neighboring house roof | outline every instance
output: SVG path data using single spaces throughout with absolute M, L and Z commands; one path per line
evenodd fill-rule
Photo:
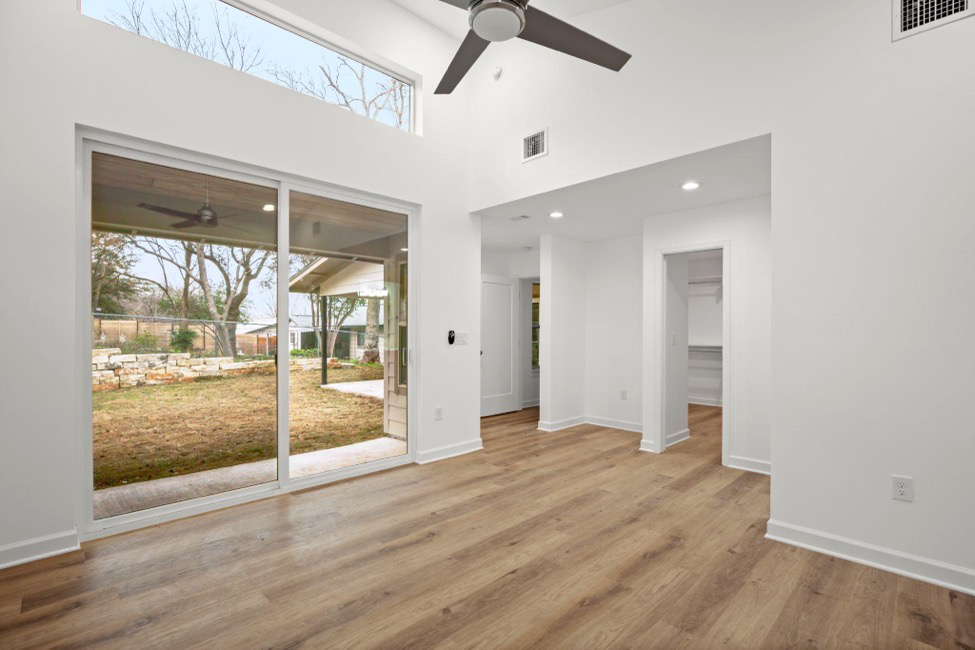
M 236 334 L 256 334 L 274 330 L 276 326 L 276 318 L 255 319 L 253 322 L 237 324 Z M 310 332 L 318 330 L 313 325 L 312 316 L 307 314 L 296 314 L 290 316 L 290 331 Z M 366 327 L 366 306 L 360 306 L 350 315 L 342 325 L 343 328 Z M 383 320 L 381 306 L 380 317 L 380 330 Z
M 261 318 L 248 323 L 242 323 L 238 324 L 236 330 L 237 334 L 262 333 L 266 331 L 271 331 L 275 329 L 277 322 L 275 318 Z M 300 331 L 316 331 L 312 324 L 312 319 L 310 315 L 294 315 L 290 317 L 290 329 Z

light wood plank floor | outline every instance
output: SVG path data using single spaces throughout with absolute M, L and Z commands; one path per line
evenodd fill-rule
M 405 467 L 368 477 L 255 503 L 85 544 L 80 552 L 0 571 L 0 648 L 48 647 L 189 648 L 327 647 L 412 648 L 739 648 L 826 647 L 966 649 L 975 647 L 975 598 L 763 539 L 769 504 L 768 478 L 720 467 L 720 409 L 691 407 L 692 439 L 659 456 L 636 451 L 639 435 L 587 425 L 551 434 L 533 430 L 539 414 L 533 410 L 484 420 L 485 451 L 430 465 Z

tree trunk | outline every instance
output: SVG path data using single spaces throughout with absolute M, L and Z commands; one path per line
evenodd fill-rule
M 236 357 L 236 346 L 234 326 L 221 322 L 214 322 L 214 330 L 217 352 L 218 356 L 223 356 Z
M 184 263 L 187 270 L 182 273 L 183 279 L 183 283 L 181 300 L 181 304 L 179 308 L 179 318 L 183 321 L 188 320 L 188 315 L 190 296 L 190 288 L 191 278 L 189 270 L 192 266 L 193 258 L 193 252 L 189 244 L 183 243 L 184 253 Z M 186 326 L 182 322 L 181 327 Z
M 365 349 L 362 361 L 365 363 L 380 363 L 379 348 L 379 325 L 380 307 L 381 303 L 379 298 L 369 298 L 367 301 L 367 307 L 365 337 Z
M 207 272 L 204 248 L 204 244 L 196 242 L 195 246 L 199 269 L 199 283 L 203 292 L 211 318 L 214 322 L 214 330 L 218 355 L 227 356 L 236 356 L 236 349 L 235 332 L 236 324 L 231 325 L 234 329 L 234 340 L 231 342 L 230 328 L 220 314 L 216 302 L 209 280 Z
M 335 328 L 328 332 L 328 341 L 327 350 L 328 352 L 327 357 L 331 359 L 334 355 L 334 351 L 339 333 L 339 329 Z

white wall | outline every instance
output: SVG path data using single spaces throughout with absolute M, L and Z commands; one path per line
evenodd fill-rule
M 587 420 L 594 423 L 636 431 L 642 431 L 642 266 L 643 244 L 640 235 L 585 244 L 585 298 L 586 305 L 585 374 L 586 378 L 585 407 Z M 627 391 L 627 400 L 621 399 L 621 391 Z
M 63 359 L 76 359 L 88 325 L 76 318 L 76 305 L 85 301 L 72 282 L 79 264 L 75 127 L 80 124 L 412 202 L 420 206 L 422 229 L 413 259 L 419 280 L 417 288 L 419 336 L 418 373 L 420 451 L 431 457 L 478 440 L 478 366 L 480 247 L 478 221 L 469 216 L 466 190 L 467 91 L 463 88 L 449 97 L 433 97 L 433 82 L 453 55 L 457 43 L 409 13 L 381 0 L 338 1 L 282 0 L 281 4 L 425 76 L 423 137 L 398 131 L 335 107 L 79 15 L 74 0 L 45 1 L 0 3 L 0 150 L 0 196 L 6 212 L 0 267 L 0 298 L 17 318 L 5 318 L 0 353 L 0 422 L 0 565 L 44 552 L 63 550 L 76 543 L 76 506 L 82 486 L 79 444 L 82 427 L 79 405 L 88 386 L 76 382 L 79 373 L 23 372 L 23 368 L 63 367 Z M 448 348 L 445 334 L 450 329 L 471 332 L 470 346 Z M 433 422 L 433 407 L 446 406 L 443 422 Z
M 664 331 L 665 344 L 663 376 L 664 384 L 664 435 L 667 446 L 686 438 L 688 434 L 688 342 L 689 322 L 688 299 L 688 254 L 672 254 L 664 257 L 665 280 Z
M 585 419 L 586 369 L 585 357 L 586 321 L 585 293 L 582 289 L 586 284 L 585 257 L 585 244 L 579 241 L 553 235 L 543 235 L 540 248 L 541 266 L 540 270 L 541 294 L 540 321 L 540 429 L 553 430 L 582 423 Z
M 537 247 L 530 251 L 513 251 L 484 249 L 481 254 L 481 263 L 482 273 L 517 278 L 538 278 L 540 271 L 540 252 Z
M 720 279 L 716 281 L 704 283 L 691 283 L 688 288 L 688 334 L 689 344 L 693 346 L 720 346 L 722 342 L 723 328 L 722 322 L 723 300 L 723 289 Z
M 724 278 L 726 297 L 730 302 L 731 319 L 728 324 L 731 340 L 730 350 L 725 350 L 725 361 L 729 363 L 728 401 L 724 406 L 727 456 L 725 462 L 734 466 L 761 471 L 769 471 L 770 447 L 771 334 L 770 329 L 771 289 L 771 240 L 770 197 L 762 197 L 704 208 L 648 217 L 644 222 L 644 313 L 648 323 L 654 322 L 653 307 L 659 303 L 662 283 L 657 279 L 655 262 L 659 251 L 727 242 L 726 264 L 730 264 L 730 274 Z M 645 358 L 644 424 L 645 440 L 651 441 L 655 431 L 659 430 L 660 414 L 653 405 L 660 403 L 654 382 L 655 364 L 649 353 Z M 644 344 L 649 351 L 659 334 L 651 327 L 646 327 Z
M 975 303 L 957 297 L 975 294 L 970 262 L 975 242 L 975 184 L 970 181 L 975 162 L 975 65 L 975 19 L 970 18 L 892 43 L 890 2 L 661 1 L 625 3 L 577 17 L 573 21 L 635 54 L 623 72 L 616 75 L 523 42 L 489 49 L 471 75 L 477 85 L 471 158 L 492 173 L 470 173 L 473 207 L 488 206 L 762 134 L 773 134 L 774 340 L 772 527 L 779 537 L 897 568 L 975 590 L 975 523 L 969 498 L 975 491 L 975 436 L 970 435 L 975 407 L 968 395 L 975 382 L 975 342 L 970 335 Z M 519 138 L 540 126 L 550 126 L 551 154 L 522 166 L 516 154 Z M 896 473 L 915 477 L 918 497 L 912 505 L 890 500 L 890 475 Z M 485 72 L 500 64 L 506 73 L 497 84 Z

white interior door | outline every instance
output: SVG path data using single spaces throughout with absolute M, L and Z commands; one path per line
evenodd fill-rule
M 518 329 L 518 281 L 512 278 L 484 275 L 482 279 L 481 382 L 481 415 L 485 416 L 519 410 L 521 406 L 520 385 L 517 358 L 519 346 Z

